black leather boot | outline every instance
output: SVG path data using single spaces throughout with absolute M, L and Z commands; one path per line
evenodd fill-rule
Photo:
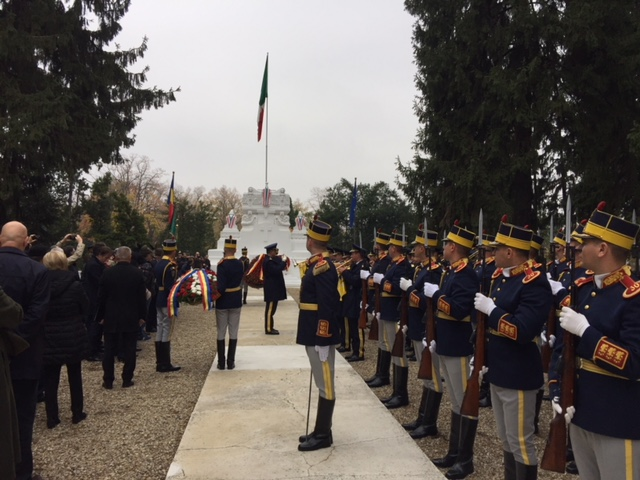
M 218 360 L 217 367 L 220 371 L 225 369 L 225 341 L 224 339 L 222 340 L 217 340 L 217 356 Z
M 311 451 L 330 447 L 333 441 L 331 429 L 332 423 L 332 417 L 335 404 L 335 400 L 328 400 L 319 396 L 315 427 L 312 434 L 306 437 L 304 441 L 299 444 L 298 451 Z
M 515 461 L 516 471 L 516 480 L 537 480 L 537 465 L 526 465 Z
M 504 480 L 516 480 L 516 472 L 515 459 L 513 453 L 507 451 L 503 451 L 504 463 Z
M 381 362 L 381 353 L 382 351 L 379 347 L 378 349 L 376 365 L 376 370 L 374 376 L 370 378 L 365 380 L 365 383 L 368 385 L 375 380 L 378 376 L 380 372 Z
M 380 401 L 384 404 L 390 401 L 398 395 L 399 376 L 397 372 L 398 365 L 392 364 L 392 394 L 388 397 L 381 398 Z
M 424 408 L 422 424 L 410 433 L 410 436 L 415 439 L 423 438 L 429 436 L 437 436 L 438 432 L 437 423 L 441 401 L 443 395 L 442 392 L 437 392 L 433 390 L 424 388 L 427 390 L 427 398 Z
M 489 382 L 487 378 L 488 374 L 483 376 L 482 382 L 480 386 L 480 395 L 479 406 L 483 408 L 489 408 L 492 406 L 491 401 L 490 386 Z
M 425 403 L 426 401 L 428 388 L 423 387 L 421 399 L 420 404 L 418 410 L 418 415 L 417 419 L 410 423 L 402 425 L 404 429 L 408 431 L 412 431 L 419 427 L 422 423 L 424 416 Z
M 450 470 L 445 475 L 447 479 L 454 480 L 463 479 L 474 472 L 473 457 L 473 448 L 475 440 L 478 423 L 478 419 L 474 419 L 467 417 L 461 416 L 460 440 L 456 462 Z
M 160 342 L 160 346 L 162 353 L 164 363 L 160 371 L 164 373 L 169 372 L 177 371 L 182 368 L 178 366 L 173 366 L 171 363 L 171 346 L 170 342 Z
M 389 409 L 393 409 L 403 407 L 409 405 L 408 386 L 408 374 L 409 368 L 400 366 L 394 365 L 394 385 L 396 385 L 396 394 L 388 401 L 384 405 Z
M 451 425 L 448 452 L 444 457 L 432 460 L 434 465 L 440 468 L 449 468 L 453 466 L 457 460 L 460 434 L 461 417 L 458 413 L 451 412 Z
M 161 346 L 161 342 L 158 341 L 153 343 L 155 343 L 156 366 L 156 371 L 158 372 L 162 372 L 163 362 L 163 358 Z
M 235 368 L 235 355 L 237 343 L 237 339 L 230 339 L 229 342 L 229 346 L 227 356 L 227 367 L 230 371 L 231 370 Z
M 390 373 L 391 357 L 391 353 L 380 349 L 380 370 L 375 379 L 368 383 L 369 388 L 376 388 L 388 385 L 390 384 L 389 373 Z
M 537 391 L 536 396 L 535 406 L 534 425 L 534 434 L 538 434 L 539 432 L 539 417 L 544 394 L 544 390 L 541 389 Z
M 246 292 L 243 292 L 243 304 L 247 304 L 247 297 L 248 291 L 244 291 Z

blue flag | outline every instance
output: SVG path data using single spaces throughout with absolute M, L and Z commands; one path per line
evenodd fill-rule
M 358 178 L 354 179 L 354 184 L 351 203 L 350 209 L 349 224 L 349 228 L 352 229 L 355 227 L 356 212 L 357 202 L 357 179 Z

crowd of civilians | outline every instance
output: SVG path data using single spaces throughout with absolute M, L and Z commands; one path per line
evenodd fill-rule
M 103 388 L 113 389 L 115 359 L 123 361 L 122 388 L 132 387 L 136 359 L 137 341 L 150 340 L 149 333 L 156 332 L 156 297 L 158 293 L 155 266 L 163 257 L 163 249 L 140 247 L 133 251 L 124 245 L 113 250 L 103 243 L 85 244 L 79 234 L 68 234 L 54 246 L 45 245 L 20 222 L 7 222 L 0 231 L 0 426 L 0 478 L 21 480 L 40 479 L 33 471 L 32 440 L 37 402 L 44 401 L 48 428 L 55 428 L 59 423 L 58 389 L 62 366 L 66 367 L 71 401 L 72 423 L 79 423 L 87 418 L 83 398 L 82 361 L 100 361 L 103 367 Z M 179 253 L 176 258 L 178 273 L 182 274 L 192 268 L 210 268 L 208 257 L 190 256 Z

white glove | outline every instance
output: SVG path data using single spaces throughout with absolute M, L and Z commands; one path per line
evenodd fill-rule
M 428 298 L 432 298 L 435 293 L 439 289 L 438 285 L 431 283 L 426 282 L 423 288 L 423 292 Z
M 328 358 L 329 352 L 329 346 L 320 346 L 316 345 L 315 347 L 315 351 L 318 352 L 320 361 L 322 362 L 326 362 Z
M 408 289 L 412 284 L 413 283 L 409 280 L 404 278 L 401 278 L 400 281 L 400 287 L 403 291 L 407 291 Z
M 545 331 L 542 331 L 540 336 L 542 344 L 547 344 L 550 346 L 549 347 L 553 348 L 556 339 L 556 335 L 550 335 L 549 339 L 546 336 Z
M 374 283 L 379 284 L 380 284 L 382 280 L 384 277 L 384 275 L 380 273 L 374 273 L 373 275 Z
M 488 367 L 484 366 L 480 369 L 480 370 L 478 374 L 479 379 L 479 383 L 481 384 L 483 380 L 484 375 L 489 371 Z
M 375 314 L 375 318 L 378 320 L 382 319 L 381 318 L 381 316 L 380 312 L 376 312 Z
M 428 346 L 427 341 L 425 337 L 423 337 L 422 342 L 423 348 L 428 348 Z
M 434 340 L 432 340 L 429 345 L 429 351 L 432 353 L 430 354 L 435 354 L 436 352 L 436 341 Z
M 547 272 L 546 275 L 548 280 L 553 280 L 550 272 Z
M 361 311 L 363 304 L 363 303 L 361 300 L 359 304 L 359 308 Z
M 487 315 L 490 315 L 492 311 L 496 308 L 496 306 L 493 300 L 478 292 L 475 296 L 474 301 L 474 305 L 475 309 Z
M 567 307 L 563 307 L 559 315 L 560 325 L 567 331 L 580 337 L 584 334 L 585 331 L 590 325 L 586 317 Z
M 570 424 L 575 413 L 575 407 L 570 405 L 564 415 L 565 421 L 567 425 Z M 562 415 L 562 408 L 559 403 L 559 397 L 555 396 L 552 400 L 552 405 L 555 415 Z
M 555 295 L 561 290 L 564 288 L 564 287 L 561 282 L 550 279 L 549 278 L 549 283 L 551 288 L 552 294 Z
M 360 270 L 360 278 L 363 280 L 367 280 L 370 275 L 370 272 L 367 270 Z
M 556 340 L 556 336 L 552 334 L 552 336 L 551 334 L 548 340 L 548 343 L 550 348 L 553 348 Z
M 283 254 L 281 257 L 283 262 L 285 262 L 286 263 L 288 259 L 288 257 L 287 256 Z
M 405 334 L 405 336 L 408 330 L 408 326 L 406 325 L 405 325 L 401 327 L 402 329 L 403 334 Z

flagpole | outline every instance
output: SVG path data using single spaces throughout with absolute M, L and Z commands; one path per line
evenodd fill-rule
M 269 109 L 268 105 L 269 101 L 268 96 L 265 100 L 266 115 L 265 134 L 265 186 L 266 192 L 268 195 L 268 136 L 269 114 Z M 267 51 L 267 65 L 268 61 L 269 54 Z

